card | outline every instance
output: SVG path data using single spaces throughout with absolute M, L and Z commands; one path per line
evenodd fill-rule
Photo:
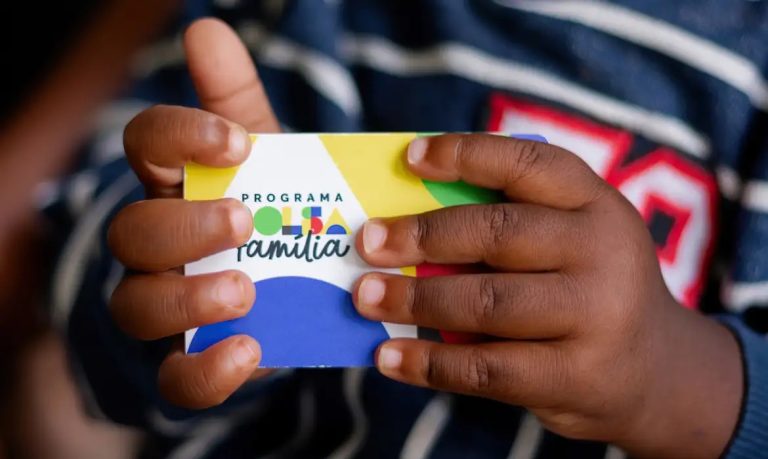
M 453 342 L 473 339 L 461 334 L 422 329 L 412 325 L 373 322 L 363 318 L 355 311 L 350 291 L 361 274 L 372 271 L 423 277 L 471 271 L 473 267 L 428 265 L 395 269 L 374 269 L 363 262 L 354 248 L 355 234 L 367 219 L 418 213 L 449 206 L 496 202 L 500 199 L 497 192 L 478 188 L 461 182 L 439 183 L 421 179 L 408 172 L 404 158 L 409 141 L 426 134 L 412 133 L 379 134 L 252 134 L 253 147 L 249 157 L 242 165 L 230 168 L 212 168 L 190 163 L 185 169 L 184 196 L 186 200 L 207 200 L 228 197 L 242 201 L 253 214 L 253 232 L 249 241 L 240 247 L 225 251 L 186 265 L 184 274 L 193 275 L 235 269 L 245 272 L 255 284 L 256 296 L 252 309 L 245 317 L 186 331 L 185 350 L 190 353 L 199 352 L 232 335 L 247 334 L 258 340 L 262 348 L 262 367 L 352 367 L 372 365 L 375 348 L 384 340 L 397 337 L 426 338 Z M 515 136 L 543 141 L 538 136 Z

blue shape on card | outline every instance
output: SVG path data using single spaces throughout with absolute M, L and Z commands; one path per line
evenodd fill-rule
M 283 226 L 282 229 L 282 235 L 300 235 L 302 230 L 302 226 Z
M 547 139 L 544 137 L 540 135 L 532 134 L 511 134 L 510 136 L 517 139 L 524 140 L 528 140 L 540 142 L 544 143 L 548 143 Z
M 339 225 L 333 225 L 326 229 L 326 234 L 331 235 L 343 235 L 348 234 L 346 230 L 343 226 Z
M 358 314 L 353 305 L 350 293 L 332 284 L 319 280 L 301 277 L 279 277 L 256 282 L 256 299 L 252 308 L 245 317 L 199 328 L 190 343 L 189 352 L 199 352 L 228 337 L 239 334 L 248 334 L 260 342 L 263 354 L 261 367 L 301 367 L 324 366 L 344 367 L 372 365 L 375 348 L 389 337 L 382 323 L 367 320 Z

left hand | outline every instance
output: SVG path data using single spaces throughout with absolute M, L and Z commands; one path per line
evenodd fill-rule
M 548 428 L 565 436 L 616 443 L 632 454 L 643 456 L 715 457 L 724 449 L 738 419 L 743 379 L 738 344 L 723 326 L 679 306 L 666 288 L 656 256 L 654 243 L 640 215 L 620 193 L 605 183 L 577 156 L 552 145 L 490 135 L 452 134 L 414 140 L 407 153 L 410 171 L 426 179 L 446 182 L 460 180 L 482 187 L 503 190 L 511 202 L 446 208 L 422 214 L 368 221 L 356 239 L 359 253 L 370 264 L 382 267 L 410 266 L 424 262 L 458 264 L 483 262 L 497 272 L 420 279 L 372 272 L 359 279 L 354 297 L 357 310 L 368 319 L 489 335 L 491 339 L 479 344 L 446 344 L 413 339 L 393 339 L 382 344 L 376 354 L 377 367 L 385 376 L 407 383 L 441 390 L 486 397 L 530 408 Z

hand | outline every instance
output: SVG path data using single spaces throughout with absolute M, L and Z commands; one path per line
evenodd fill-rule
M 249 277 L 242 272 L 233 271 L 185 277 L 178 268 L 184 264 L 223 250 L 239 246 L 248 240 L 252 232 L 251 214 L 245 206 L 233 199 L 196 202 L 182 200 L 182 166 L 191 161 L 214 167 L 229 167 L 243 163 L 250 151 L 248 132 L 277 132 L 279 128 L 247 50 L 231 29 L 219 20 L 203 19 L 190 26 L 183 38 L 189 69 L 202 106 L 206 111 L 176 106 L 156 106 L 141 113 L 126 126 L 124 142 L 128 160 L 145 187 L 148 200 L 135 203 L 122 210 L 110 225 L 108 241 L 115 256 L 128 268 L 141 273 L 127 276 L 115 290 L 110 305 L 114 320 L 129 335 L 142 340 L 151 340 L 178 335 L 191 328 L 244 316 L 253 304 L 255 292 Z M 198 354 L 185 355 L 179 336 L 177 348 L 170 353 L 160 367 L 158 379 L 160 390 L 169 401 L 190 408 L 203 408 L 222 402 L 256 372 L 262 354 L 258 342 L 247 336 L 233 336 Z
M 409 169 L 423 178 L 439 181 L 463 180 L 471 184 L 504 191 L 511 203 L 454 207 L 417 215 L 367 221 L 357 239 L 357 249 L 368 263 L 381 267 L 399 267 L 423 263 L 485 263 L 497 272 L 418 279 L 380 273 L 367 274 L 358 281 L 354 297 L 357 310 L 368 319 L 489 335 L 489 341 L 477 344 L 446 344 L 413 339 L 395 339 L 383 343 L 376 353 L 377 366 L 385 376 L 414 385 L 490 398 L 530 408 L 549 429 L 569 437 L 613 442 L 635 455 L 657 457 L 715 457 L 723 450 L 737 422 L 742 390 L 742 369 L 736 340 L 723 326 L 677 305 L 665 286 L 655 254 L 655 246 L 638 212 L 614 189 L 601 180 L 578 157 L 555 146 L 488 135 L 446 135 L 415 140 L 408 149 Z

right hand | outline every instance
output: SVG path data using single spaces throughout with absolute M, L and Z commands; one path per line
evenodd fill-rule
M 247 275 L 235 270 L 192 276 L 181 275 L 180 266 L 220 251 L 240 246 L 248 240 L 252 232 L 251 213 L 239 201 L 231 199 L 193 202 L 182 200 L 182 167 L 190 161 L 213 167 L 230 167 L 242 163 L 249 155 L 251 144 L 247 132 L 279 132 L 279 125 L 273 113 L 248 51 L 231 28 L 219 20 L 201 19 L 192 24 L 185 33 L 184 44 L 189 69 L 203 110 L 176 106 L 154 106 L 137 115 L 125 128 L 124 143 L 128 161 L 145 187 L 147 199 L 128 206 L 116 216 L 109 229 L 108 240 L 114 256 L 133 273 L 124 278 L 112 295 L 110 308 L 117 325 L 130 336 L 144 341 L 176 336 L 177 344 L 159 368 L 158 382 L 161 393 L 172 403 L 189 408 L 204 408 L 221 403 L 249 378 L 264 374 L 267 370 L 257 370 L 261 355 L 260 345 L 249 336 L 241 335 L 228 338 L 197 354 L 185 354 L 180 335 L 188 329 L 244 316 L 252 306 L 255 296 L 254 286 Z

